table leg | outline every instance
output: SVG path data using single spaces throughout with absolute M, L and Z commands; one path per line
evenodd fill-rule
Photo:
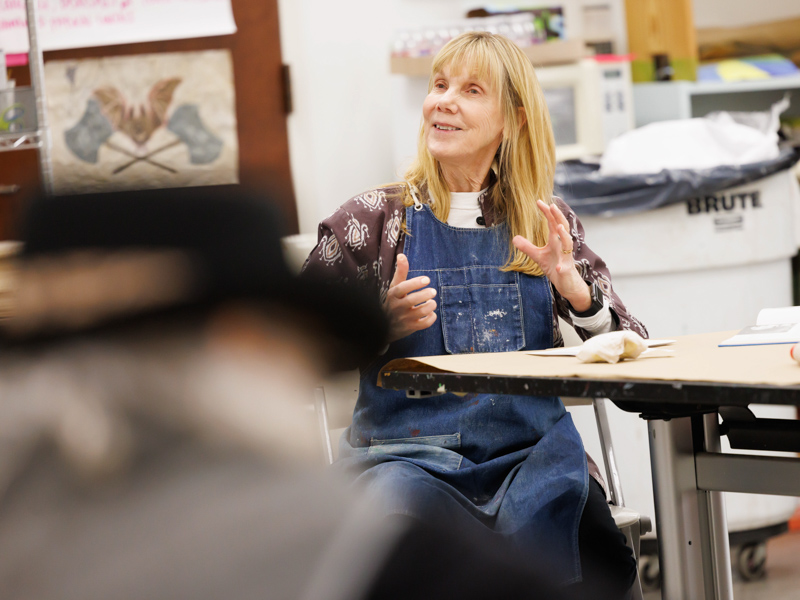
M 703 558 L 705 577 L 706 596 L 720 599 L 733 600 L 733 594 L 729 540 L 723 491 L 698 491 L 698 501 L 700 505 L 700 523 L 703 534 Z M 718 413 L 713 413 L 702 416 L 703 448 L 706 452 L 721 452 Z
M 649 421 L 648 426 L 660 567 L 662 578 L 662 600 L 694 600 L 713 597 L 708 595 L 704 581 L 702 544 L 698 543 L 701 538 L 699 512 L 698 492 L 696 486 L 693 452 L 691 419 L 687 417 L 666 421 Z

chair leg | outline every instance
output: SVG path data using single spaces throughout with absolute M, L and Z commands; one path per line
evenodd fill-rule
M 642 582 L 639 576 L 639 544 L 640 532 L 639 521 L 631 525 L 624 527 L 620 530 L 624 536 L 629 548 L 633 551 L 633 558 L 636 563 L 636 576 L 627 597 L 631 600 L 644 600 L 644 594 L 642 591 Z
M 607 411 L 607 400 L 603 398 L 595 398 L 593 403 L 598 433 L 600 440 L 603 457 L 606 467 L 611 503 L 618 507 L 624 507 L 624 501 L 618 469 L 616 463 L 616 457 L 612 443 Z M 640 551 L 640 536 L 651 530 L 650 518 L 639 515 L 636 520 L 616 521 L 620 526 L 620 530 L 625 536 L 627 545 L 632 549 L 637 568 L 634 582 L 628 596 L 632 600 L 643 600 L 643 594 L 638 566 Z
M 616 462 L 616 456 L 612 441 L 607 411 L 607 399 L 603 398 L 595 398 L 592 402 L 595 414 L 597 430 L 600 442 L 602 455 L 604 460 L 610 499 L 611 503 L 618 506 L 625 506 L 619 474 Z
M 325 392 L 323 387 L 316 387 L 314 395 L 315 409 L 317 413 L 321 437 L 323 441 L 323 447 L 324 457 L 328 465 L 333 464 L 334 460 L 333 447 L 329 427 L 329 420 Z

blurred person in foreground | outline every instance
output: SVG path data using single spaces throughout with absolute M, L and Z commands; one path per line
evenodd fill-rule
M 24 250 L 17 263 L 14 312 L 0 326 L 0 597 L 5 600 L 186 599 L 275 599 L 348 600 L 400 597 L 560 597 L 537 573 L 502 546 L 479 543 L 457 531 L 383 519 L 368 496 L 359 496 L 316 466 L 322 464 L 316 418 L 310 407 L 313 387 L 330 370 L 372 357 L 384 343 L 386 325 L 379 304 L 350 290 L 291 277 L 283 260 L 276 215 L 266 200 L 193 189 L 46 198 L 34 202 L 23 225 Z
M 340 441 L 340 463 L 364 488 L 383 492 L 385 511 L 431 522 L 449 523 L 502 536 L 574 591 L 592 599 L 625 597 L 635 579 L 636 561 L 612 519 L 595 465 L 588 461 L 579 434 L 559 398 L 484 394 L 443 394 L 416 400 L 376 385 L 380 369 L 392 358 L 450 354 L 534 350 L 563 345 L 557 316 L 574 326 L 582 338 L 627 328 L 647 337 L 646 329 L 628 311 L 614 291 L 606 264 L 586 245 L 584 231 L 575 213 L 553 193 L 555 147 L 548 109 L 529 58 L 504 36 L 472 31 L 450 40 L 434 58 L 422 114 L 417 156 L 402 181 L 371 190 L 352 198 L 319 225 L 319 244 L 306 261 L 304 274 L 360 284 L 382 300 L 390 322 L 390 346 L 362 369 L 359 394 L 352 425 Z

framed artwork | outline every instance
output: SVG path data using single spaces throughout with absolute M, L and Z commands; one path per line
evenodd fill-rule
M 236 129 L 235 96 L 231 56 L 228 50 L 209 50 L 197 52 L 165 53 L 78 60 L 50 61 L 45 64 L 45 83 L 48 125 L 51 132 L 54 193 L 59 194 L 126 189 L 138 189 L 238 183 L 238 143 Z

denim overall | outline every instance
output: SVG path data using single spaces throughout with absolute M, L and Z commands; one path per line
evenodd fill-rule
M 451 393 L 419 399 L 408 399 L 403 391 L 386 390 L 375 385 L 380 368 L 393 358 L 463 353 L 517 351 L 552 347 L 553 339 L 552 298 L 548 279 L 499 270 L 507 259 L 509 234 L 505 224 L 483 229 L 454 228 L 438 220 L 426 204 L 420 209 L 406 208 L 407 231 L 404 251 L 410 263 L 409 279 L 426 274 L 437 292 L 438 318 L 434 325 L 393 343 L 386 354 L 362 372 L 359 396 L 352 425 L 341 440 L 340 467 L 359 473 L 358 480 L 380 495 L 387 514 L 406 514 L 425 520 L 467 528 L 489 528 L 535 554 L 533 558 L 563 583 L 580 580 L 578 526 L 588 492 L 588 473 L 582 441 L 559 398 L 482 394 L 455 395 Z

